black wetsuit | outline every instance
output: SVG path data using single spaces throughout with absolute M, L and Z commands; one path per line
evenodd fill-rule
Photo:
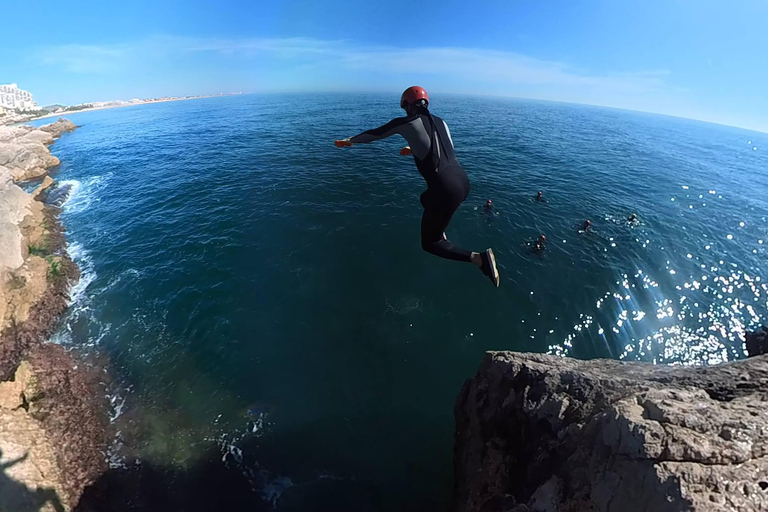
M 408 141 L 417 167 L 427 184 L 427 190 L 421 194 L 420 200 L 424 210 L 421 225 L 421 242 L 423 250 L 440 257 L 458 261 L 471 262 L 471 252 L 457 247 L 444 238 L 444 233 L 454 213 L 462 202 L 467 198 L 470 188 L 468 177 L 455 156 L 451 137 L 446 123 L 441 119 L 433 115 L 425 108 L 419 108 L 416 114 L 407 117 L 397 118 L 378 128 L 364 132 L 350 139 L 351 143 L 365 143 L 399 134 Z

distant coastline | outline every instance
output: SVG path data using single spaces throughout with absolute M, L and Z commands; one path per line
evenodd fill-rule
M 239 95 L 244 94 L 241 92 L 234 93 L 220 93 L 207 95 L 162 97 L 155 98 L 124 100 L 118 100 L 102 102 L 88 102 L 66 107 L 57 105 L 55 110 L 50 110 L 46 108 L 34 111 L 23 112 L 4 109 L 0 107 L 0 126 L 9 125 L 15 125 L 41 119 L 56 117 L 84 112 L 148 104 L 228 96 Z M 41 114 L 41 111 L 46 113 Z
M 243 93 L 218 93 L 220 94 L 178 97 L 171 97 L 152 99 L 125 101 L 105 102 L 106 104 L 75 110 L 66 111 L 62 110 L 56 112 L 52 112 L 41 116 L 32 117 L 27 120 L 30 121 L 54 117 L 59 117 L 65 114 L 70 115 L 82 112 L 110 109 L 149 104 L 200 99 L 216 97 L 239 95 Z

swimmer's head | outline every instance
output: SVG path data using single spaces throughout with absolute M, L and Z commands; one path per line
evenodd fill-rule
M 584 223 L 584 227 L 585 229 L 591 226 L 591 222 L 590 220 L 586 220 Z
M 636 213 L 632 213 L 629 218 L 629 220 L 635 220 L 637 219 L 637 215 Z
M 486 206 L 492 206 L 492 201 L 491 199 L 487 199 Z
M 541 235 L 538 240 L 541 244 L 542 243 L 546 242 L 546 237 L 545 235 Z
M 537 196 L 535 197 L 539 198 L 542 198 L 543 194 L 542 191 L 538 191 Z

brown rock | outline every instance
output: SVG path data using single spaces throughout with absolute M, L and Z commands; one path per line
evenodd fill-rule
M 0 128 L 0 511 L 53 511 L 68 510 L 76 504 L 83 489 L 105 469 L 105 399 L 97 378 L 102 374 L 76 359 L 62 347 L 44 342 L 54 329 L 56 321 L 67 307 L 69 287 L 77 278 L 78 269 L 63 250 L 65 246 L 62 226 L 56 217 L 57 210 L 35 200 L 9 180 L 27 179 L 44 174 L 47 168 L 60 162 L 45 148 L 58 134 L 74 127 L 70 122 L 61 120 L 40 130 L 27 127 Z M 54 182 L 47 176 L 35 192 L 35 197 Z
M 456 406 L 455 483 L 455 509 L 460 512 L 498 510 L 493 504 L 512 494 L 520 510 L 557 512 L 768 510 L 768 441 L 768 356 L 703 368 L 668 367 L 608 360 L 582 361 L 535 354 L 489 352 L 476 376 L 465 384 Z
M 39 195 L 55 183 L 53 179 L 49 176 L 45 176 L 41 184 L 31 193 L 34 198 L 39 198 Z
M 56 449 L 56 462 L 65 476 L 62 483 L 64 494 L 61 500 L 73 507 L 87 485 L 93 482 L 99 474 L 106 470 L 106 400 L 99 384 L 100 373 L 98 369 L 91 368 L 81 361 L 77 361 L 62 346 L 46 343 L 32 346 L 28 356 L 33 375 L 26 382 L 24 393 L 29 415 L 40 421 Z
M 22 137 L 34 129 L 34 128 L 30 126 L 23 125 L 21 126 L 0 126 L 0 143 L 5 143 L 10 142 Z
M 51 133 L 56 137 L 60 136 L 61 133 L 71 131 L 75 129 L 76 125 L 70 121 L 64 118 L 59 118 L 56 122 L 40 127 L 40 130 Z
M 63 484 L 63 475 L 57 463 L 55 447 L 41 424 L 22 409 L 10 411 L 0 410 L 0 462 L 2 469 L 0 476 L 0 508 L 3 512 L 20 511 L 51 512 L 65 510 L 66 494 Z
M 50 154 L 46 146 L 41 143 L 25 143 L 14 142 L 0 145 L 0 165 L 10 169 L 14 180 L 26 180 L 36 178 L 42 176 L 48 168 L 58 165 L 60 162 L 58 158 Z
M 18 269 L 24 262 L 23 237 L 20 226 L 23 221 L 30 213 L 31 197 L 16 185 L 10 183 L 0 184 L 0 275 L 4 269 Z M 0 279 L 0 287 L 3 285 Z
M 28 362 L 22 362 L 17 369 L 13 381 L 0 382 L 0 408 L 14 410 L 24 405 L 24 400 L 23 395 L 25 388 L 29 387 L 32 376 L 32 370 Z
M 52 144 L 54 141 L 54 137 L 52 133 L 48 131 L 38 129 L 30 131 L 17 140 L 22 143 L 31 143 Z

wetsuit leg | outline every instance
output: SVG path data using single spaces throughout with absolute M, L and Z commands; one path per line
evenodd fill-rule
M 471 262 L 471 252 L 457 247 L 444 238 L 444 233 L 454 213 L 469 194 L 469 182 L 465 172 L 459 165 L 447 165 L 439 171 L 432 181 L 432 185 L 425 192 L 421 194 L 420 201 L 424 209 L 421 225 L 421 245 L 425 251 L 445 259 L 466 262 Z
M 471 262 L 471 252 L 454 246 L 451 242 L 443 238 L 443 234 L 449 223 L 455 210 L 449 210 L 425 208 L 422 218 L 421 225 L 421 244 L 423 249 L 427 252 L 446 259 L 465 262 Z

